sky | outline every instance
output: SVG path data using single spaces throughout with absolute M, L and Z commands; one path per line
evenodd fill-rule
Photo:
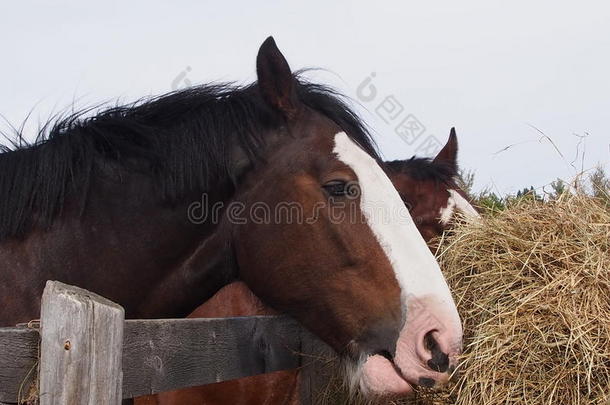
M 556 178 L 567 179 L 600 163 L 610 169 L 610 3 L 601 1 L 498 1 L 494 0 L 414 2 L 410 1 L 268 1 L 260 2 L 156 1 L 25 1 L 1 3 L 0 10 L 0 43 L 3 57 L 0 66 L 0 115 L 17 127 L 30 114 L 24 133 L 30 138 L 50 115 L 73 107 L 81 108 L 103 102 L 126 102 L 210 81 L 235 81 L 242 84 L 255 80 L 255 58 L 259 45 L 272 34 L 293 69 L 321 68 L 308 72 L 309 79 L 332 85 L 353 99 L 354 105 L 371 129 L 386 159 L 406 159 L 413 155 L 432 156 L 444 144 L 451 127 L 456 127 L 460 146 L 459 161 L 462 168 L 476 172 L 475 189 L 507 193 L 532 185 L 542 191 Z

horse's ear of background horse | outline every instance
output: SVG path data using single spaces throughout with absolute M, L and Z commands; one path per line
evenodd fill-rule
M 263 43 L 260 48 L 257 57 L 257 67 L 258 85 L 264 99 L 268 104 L 288 118 L 292 116 L 296 113 L 298 106 L 298 100 L 296 90 L 296 81 L 286 60 L 276 45 L 273 37 L 268 37 Z
M 454 174 L 458 173 L 457 155 L 458 151 L 458 143 L 455 128 L 451 128 L 449 139 L 445 145 L 433 160 L 434 162 L 438 163 L 442 163 L 448 166 L 453 170 Z

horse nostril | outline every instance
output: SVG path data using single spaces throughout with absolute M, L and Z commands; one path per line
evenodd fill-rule
M 424 338 L 426 349 L 430 352 L 432 357 L 427 363 L 428 367 L 434 371 L 444 373 L 448 371 L 449 365 L 449 356 L 441 350 L 436 340 L 433 335 L 434 331 L 431 331 L 426 334 Z

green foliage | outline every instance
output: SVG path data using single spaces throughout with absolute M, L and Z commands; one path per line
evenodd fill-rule
M 502 196 L 488 190 L 477 193 L 472 193 L 472 186 L 474 183 L 474 174 L 472 171 L 460 172 L 460 185 L 472 198 L 473 203 L 477 206 L 490 214 L 500 212 L 509 207 L 524 201 L 535 201 L 539 202 L 554 201 L 558 200 L 561 196 L 567 193 L 583 193 L 592 197 L 605 201 L 606 205 L 610 208 L 610 178 L 606 173 L 603 167 L 599 166 L 587 177 L 580 175 L 570 184 L 561 179 L 557 179 L 550 184 L 551 191 L 544 196 L 538 193 L 540 192 L 532 186 L 521 189 L 514 194 L 510 194 Z
M 601 166 L 598 166 L 589 177 L 589 181 L 591 188 L 591 192 L 592 196 L 600 199 L 610 204 L 610 180 Z
M 488 190 L 485 190 L 474 197 L 474 204 L 479 207 L 482 208 L 492 214 L 498 212 L 502 211 L 506 209 L 506 199 L 498 196 L 498 195 Z
M 517 202 L 521 200 L 527 200 L 544 201 L 543 197 L 539 195 L 532 185 L 528 188 L 525 188 L 520 191 L 518 191 L 516 195 L 511 199 L 513 199 Z
M 552 182 L 550 186 L 551 186 L 552 191 L 549 195 L 550 199 L 555 200 L 557 200 L 569 190 L 567 185 L 563 180 L 558 178 L 557 180 Z
M 462 169 L 460 168 L 458 173 L 457 180 L 458 185 L 467 195 L 472 196 L 473 194 L 473 190 L 475 174 L 474 171 L 470 170 Z

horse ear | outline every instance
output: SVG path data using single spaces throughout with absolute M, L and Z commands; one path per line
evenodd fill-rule
M 273 37 L 268 37 L 263 43 L 260 48 L 257 57 L 257 68 L 258 84 L 263 97 L 267 103 L 288 117 L 294 114 L 297 108 L 296 81 L 286 60 L 276 45 Z
M 433 160 L 435 162 L 441 162 L 448 165 L 453 168 L 454 172 L 457 173 L 458 169 L 457 161 L 458 143 L 455 128 L 451 128 L 449 139 L 445 145 Z

